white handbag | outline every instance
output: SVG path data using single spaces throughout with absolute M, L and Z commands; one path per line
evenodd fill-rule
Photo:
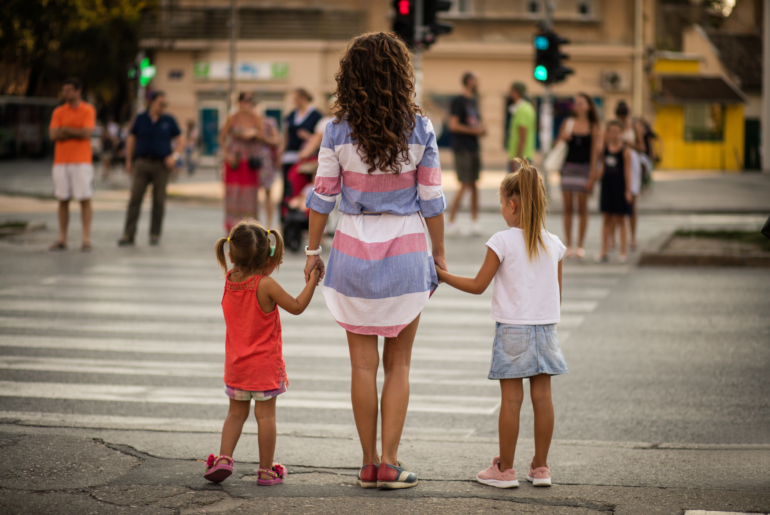
M 560 140 L 546 155 L 543 160 L 543 169 L 547 172 L 559 172 L 563 168 L 568 151 L 568 146 L 566 141 Z M 571 135 L 574 123 L 574 118 L 569 118 L 566 123 L 566 135 Z

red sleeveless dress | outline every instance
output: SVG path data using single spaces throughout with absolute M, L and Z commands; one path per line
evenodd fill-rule
M 265 313 L 259 305 L 257 297 L 257 287 L 263 276 L 255 276 L 239 284 L 229 280 L 232 270 L 227 273 L 222 302 L 222 307 L 226 324 L 226 348 L 224 381 L 227 386 L 247 391 L 263 391 L 276 390 L 288 384 L 282 352 L 282 336 L 280 319 L 277 305 L 271 313 Z

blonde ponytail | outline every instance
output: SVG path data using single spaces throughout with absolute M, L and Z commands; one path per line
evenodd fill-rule
M 537 260 L 541 246 L 548 253 L 543 237 L 542 232 L 545 228 L 546 200 L 546 193 L 545 184 L 537 169 L 532 165 L 525 161 L 517 158 L 515 161 L 520 165 L 518 171 L 507 176 L 500 185 L 500 196 L 507 200 L 515 196 L 520 202 L 520 223 L 530 261 Z

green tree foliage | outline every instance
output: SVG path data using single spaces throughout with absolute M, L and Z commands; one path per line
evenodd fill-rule
M 93 93 L 102 104 L 112 108 L 113 114 L 127 100 L 128 90 L 126 71 L 135 58 L 138 46 L 138 29 L 141 11 L 155 7 L 156 0 L 1 0 L 0 5 L 0 61 L 28 71 L 26 95 L 55 95 L 62 80 L 68 76 L 77 76 L 82 79 L 88 92 Z

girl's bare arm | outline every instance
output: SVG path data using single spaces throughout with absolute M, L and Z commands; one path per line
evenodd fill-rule
M 483 293 L 488 287 L 495 275 L 499 267 L 500 261 L 496 253 L 488 247 L 486 257 L 480 269 L 475 278 L 457 276 L 449 273 L 437 267 L 437 273 L 440 280 L 459 290 L 476 295 Z
M 260 282 L 258 293 L 258 297 L 266 297 L 280 307 L 289 313 L 295 315 L 301 314 L 307 307 L 312 298 L 315 289 L 318 283 L 318 277 L 320 273 L 319 268 L 315 267 L 310 275 L 310 279 L 306 284 L 301 293 L 295 298 L 285 291 L 278 282 L 270 277 L 264 277 Z

